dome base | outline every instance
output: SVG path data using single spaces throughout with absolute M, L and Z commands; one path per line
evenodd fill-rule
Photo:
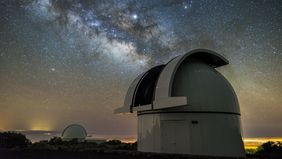
M 178 112 L 146 113 L 138 112 L 138 151 L 146 152 L 169 153 L 181 154 L 200 155 L 215 156 L 238 157 L 245 157 L 244 148 L 240 130 L 240 115 L 227 113 L 213 113 L 191 112 Z

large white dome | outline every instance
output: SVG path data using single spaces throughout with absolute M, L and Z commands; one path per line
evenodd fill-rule
M 132 82 L 125 97 L 124 106 L 115 110 L 116 113 L 123 113 L 136 111 L 159 110 L 167 111 L 167 108 L 172 108 L 177 110 L 196 111 L 230 112 L 231 113 L 240 114 L 239 106 L 236 94 L 230 84 L 215 68 L 228 64 L 228 60 L 213 51 L 202 49 L 194 50 L 173 59 L 166 64 L 154 67 L 140 75 Z
M 138 151 L 146 152 L 171 153 L 198 155 L 240 157 L 245 158 L 244 148 L 241 133 L 240 112 L 237 97 L 230 83 L 215 68 L 229 64 L 227 60 L 219 54 L 209 50 L 200 49 L 191 51 L 183 55 L 176 57 L 165 64 L 154 67 L 140 75 L 132 82 L 125 97 L 124 106 L 115 110 L 116 113 L 125 113 L 137 111 L 137 126 L 138 133 L 137 137 L 138 143 L 137 147 Z
M 71 139 L 85 140 L 85 139 L 87 135 L 87 133 L 84 127 L 78 124 L 72 124 L 68 126 L 64 129 L 64 130 L 62 134 L 62 139 L 65 140 L 73 140 Z

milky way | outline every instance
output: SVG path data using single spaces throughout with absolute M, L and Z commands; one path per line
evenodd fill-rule
M 13 0 L 0 0 L 0 130 L 61 130 L 69 123 L 79 123 L 85 126 L 88 131 L 99 134 L 120 134 L 131 135 L 136 133 L 136 118 L 132 115 L 119 116 L 113 114 L 113 109 L 121 106 L 127 89 L 133 79 L 139 74 L 153 66 L 167 62 L 172 58 L 193 49 L 200 48 L 211 49 L 223 55 L 230 61 L 230 65 L 218 69 L 233 85 L 238 96 L 241 107 L 243 131 L 244 137 L 275 136 L 282 136 L 282 115 L 282 27 L 282 4 L 280 0 L 233 1 L 201 0 L 144 0 L 140 1 L 120 0 Z

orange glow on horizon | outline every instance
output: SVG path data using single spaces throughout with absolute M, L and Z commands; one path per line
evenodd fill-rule
M 254 149 L 258 148 L 258 146 L 262 145 L 262 144 L 267 142 L 269 141 L 278 142 L 282 142 L 282 137 L 265 137 L 261 138 L 243 138 L 244 144 L 245 149 Z
M 278 142 L 282 142 L 282 137 L 264 137 L 260 138 L 243 138 L 244 145 L 245 149 L 256 149 L 256 148 L 264 143 L 268 142 L 269 141 Z M 122 138 L 121 141 L 127 143 L 133 143 L 137 141 L 137 139 L 135 138 Z
M 245 149 L 254 149 L 258 148 L 258 146 L 262 145 L 262 144 L 267 142 L 269 141 L 278 142 L 282 142 L 282 137 L 264 137 L 260 138 L 243 138 L 244 145 Z M 123 142 L 128 143 L 133 143 L 137 141 L 137 139 L 135 138 L 125 138 L 120 140 Z
M 40 121 L 36 120 L 38 121 L 33 121 L 30 125 L 30 130 L 37 131 L 51 131 L 52 129 L 52 127 L 50 123 L 46 121 Z
M 6 129 L 6 124 L 4 122 L 0 121 L 0 131 L 2 131 Z

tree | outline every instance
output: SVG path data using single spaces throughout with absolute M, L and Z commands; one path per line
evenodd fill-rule
M 26 138 L 26 136 L 20 133 L 15 132 L 11 132 L 10 131 L 6 132 L 0 132 L 0 147 L 3 148 L 12 148 L 19 147 L 21 148 L 26 147 L 31 144 L 31 141 L 30 140 Z
M 282 153 L 282 146 L 281 142 L 273 142 L 269 141 L 269 142 L 264 143 L 260 146 L 258 147 L 257 152 L 258 154 L 277 153 Z

